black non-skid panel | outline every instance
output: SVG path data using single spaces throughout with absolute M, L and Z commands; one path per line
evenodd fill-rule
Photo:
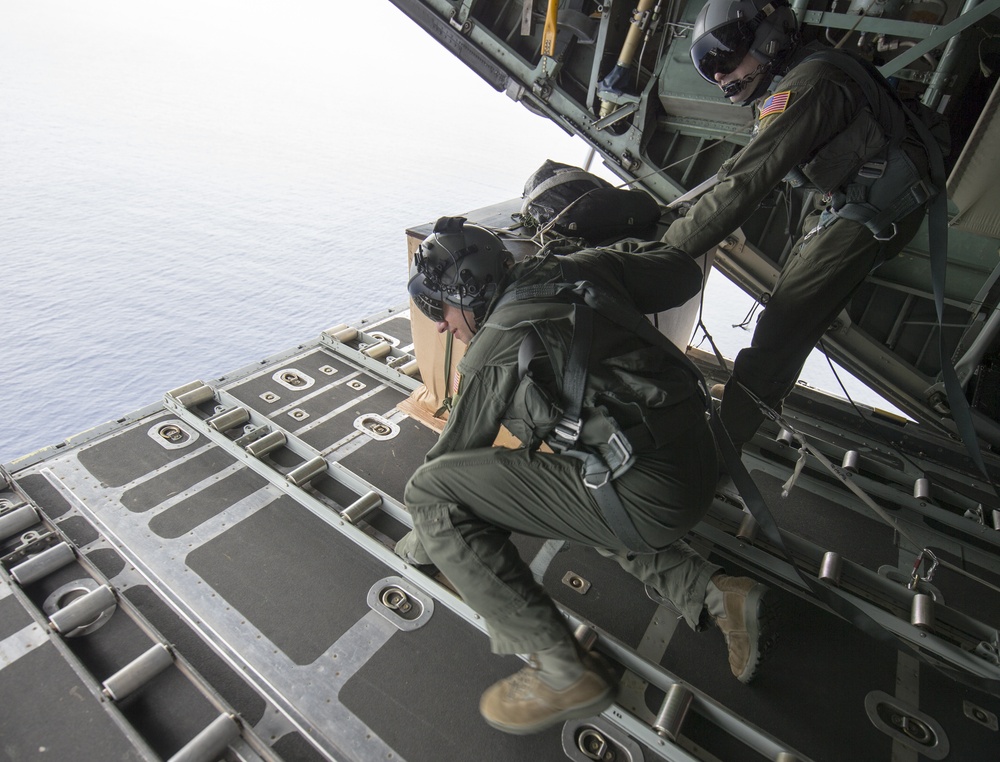
M 357 716 L 408 762 L 467 762 L 471 760 L 506 762 L 513 760 L 557 760 L 566 758 L 561 749 L 561 729 L 557 727 L 533 736 L 513 736 L 491 729 L 478 714 L 479 696 L 491 684 L 525 666 L 518 658 L 490 655 L 488 639 L 439 604 L 426 625 L 413 631 L 394 634 L 341 689 L 338 697 L 341 703 Z
M 139 422 L 136 426 L 81 450 L 78 455 L 80 463 L 99 481 L 107 487 L 120 487 L 187 455 L 194 448 L 206 441 L 201 437 L 184 447 L 172 448 L 165 447 L 149 436 L 149 430 L 173 418 L 169 413 Z
M 0 745 L 7 760 L 72 760 L 78 762 L 139 761 L 143 758 L 105 710 L 50 642 L 34 649 L 2 669 L 0 683 Z
M 391 319 L 371 327 L 361 329 L 370 334 L 382 334 L 389 338 L 397 340 L 394 346 L 401 348 L 409 346 L 413 344 L 411 325 L 409 318 L 396 316 Z
M 308 436 L 309 427 L 319 428 L 316 424 L 317 420 L 369 394 L 378 386 L 379 382 L 366 376 L 354 380 L 365 385 L 363 389 L 357 389 L 348 384 L 343 383 L 327 387 L 321 394 L 303 401 L 293 409 L 309 416 L 298 419 L 293 417 L 288 412 L 273 414 L 268 410 L 268 414 L 276 424 L 293 433 Z M 350 415 L 346 412 L 337 413 L 337 417 Z M 331 443 L 336 440 L 322 443 L 321 447 Z M 383 413 L 382 409 L 369 411 Z M 353 415 L 348 420 L 353 422 Z M 322 422 L 319 426 L 326 425 Z
M 237 502 L 263 488 L 268 482 L 261 476 L 247 468 L 243 468 L 193 494 L 151 519 L 149 523 L 150 529 L 159 536 L 170 539 L 179 537 L 226 510 Z
M 43 511 L 51 519 L 56 519 L 69 511 L 71 507 L 69 503 L 52 485 L 42 474 L 30 474 L 17 479 L 17 484 Z
M 105 578 L 113 578 L 125 568 L 125 561 L 116 551 L 109 548 L 99 548 L 94 550 L 87 552 L 86 557 L 97 569 Z
M 98 539 L 100 536 L 98 532 L 91 523 L 81 516 L 68 516 L 58 521 L 57 526 L 67 537 L 71 543 L 78 547 L 83 547 Z
M 311 429 L 300 434 L 302 440 L 317 450 L 325 450 L 348 435 L 356 431 L 354 424 L 355 420 L 363 415 L 372 415 L 385 416 L 393 412 L 396 407 L 406 396 L 392 388 L 385 387 L 362 399 L 361 395 L 371 392 L 376 383 L 372 379 L 366 379 L 367 389 L 353 393 L 357 399 L 337 415 Z M 327 413 L 333 407 L 327 407 L 317 413 L 321 415 Z
M 299 732 L 293 732 L 285 735 L 275 741 L 271 748 L 281 759 L 287 762 L 325 762 L 328 758 L 315 749 Z
M 840 504 L 800 487 L 791 489 L 788 498 L 781 498 L 783 479 L 756 470 L 751 473 L 779 527 L 813 543 L 826 550 L 833 551 L 873 571 L 886 564 L 896 567 L 898 560 L 898 553 L 892 528 L 874 515 L 865 516 Z
M 924 667 L 920 670 L 919 693 L 920 710 L 938 722 L 944 730 L 951 751 L 947 760 L 995 760 L 1000 758 L 1000 731 L 974 719 L 978 709 L 990 714 L 994 727 L 1000 714 L 1000 699 L 965 686 L 958 685 L 936 670 Z
M 655 614 L 659 605 L 647 596 L 644 585 L 622 569 L 616 561 L 600 555 L 593 549 L 570 544 L 552 558 L 544 578 L 545 588 L 553 598 L 633 648 L 638 646 Z M 579 577 L 590 585 L 585 594 L 581 594 L 563 581 L 568 573 Z
M 34 620 L 18 601 L 12 595 L 0 600 L 0 642 L 32 624 Z
M 194 486 L 235 462 L 233 457 L 220 448 L 211 447 L 184 462 L 181 466 L 172 468 L 154 476 L 123 492 L 120 503 L 131 511 L 142 512 L 151 509 L 167 499 Z M 205 443 L 205 439 L 198 439 L 188 447 L 195 447 Z M 192 451 L 184 447 L 183 454 L 187 454 Z
M 357 369 L 343 362 L 330 353 L 318 348 L 301 357 L 271 366 L 265 372 L 226 388 L 227 392 L 245 405 L 266 415 L 275 409 L 284 407 L 298 399 L 314 393 L 318 390 L 342 383 L 345 376 L 357 372 Z M 314 382 L 312 386 L 301 388 L 290 388 L 274 380 L 273 375 L 285 369 L 294 369 L 311 377 Z M 277 395 L 280 399 L 269 403 L 263 401 L 260 397 L 267 392 Z M 325 366 L 333 367 L 336 371 L 331 374 L 318 370 Z
M 187 565 L 298 665 L 312 663 L 369 611 L 366 599 L 370 587 L 387 574 L 385 568 L 328 524 L 289 497 L 282 496 L 227 531 L 191 552 L 187 558 Z

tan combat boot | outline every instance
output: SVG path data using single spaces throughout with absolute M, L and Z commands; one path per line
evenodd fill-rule
M 543 679 L 537 658 L 533 656 L 528 666 L 511 676 L 495 683 L 482 694 L 480 705 L 480 713 L 489 725 L 502 731 L 518 735 L 534 733 L 570 719 L 583 718 L 597 715 L 612 703 L 614 690 L 613 680 L 594 655 L 589 654 L 582 659 L 580 676 L 561 690 L 552 687 Z
M 769 588 L 749 578 L 716 574 L 709 583 L 706 595 L 706 607 L 725 637 L 728 649 L 729 664 L 733 673 L 741 682 L 748 683 L 754 678 L 762 660 L 775 638 L 773 631 L 776 606 Z

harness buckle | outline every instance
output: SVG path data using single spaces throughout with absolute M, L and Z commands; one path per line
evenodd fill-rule
M 558 448 L 559 451 L 564 450 L 574 445 L 579 438 L 582 426 L 582 422 L 580 418 L 574 419 L 563 417 L 556 425 L 553 431 L 554 437 L 556 441 L 548 443 L 555 449 Z
M 583 476 L 583 483 L 589 489 L 594 490 L 598 490 L 609 484 L 612 479 L 612 474 L 610 469 L 605 464 L 601 463 L 602 468 L 596 469 L 588 469 Z M 599 478 L 600 482 L 591 481 L 594 476 Z
M 895 222 L 893 222 L 888 229 L 892 231 L 886 236 L 884 230 L 879 233 L 874 233 L 872 237 L 881 242 L 886 242 L 891 240 L 897 235 L 897 226 Z
M 934 186 L 929 183 L 926 179 L 921 179 L 911 188 L 911 192 L 915 200 L 918 204 L 922 204 L 928 201 L 934 193 Z
M 613 478 L 627 470 L 631 465 L 633 458 L 633 449 L 631 444 L 627 437 L 620 431 L 616 431 L 608 438 L 608 445 L 616 458 L 616 463 L 609 464 L 613 472 Z
M 883 176 L 889 162 L 883 158 L 879 160 L 871 160 L 863 164 L 858 171 L 858 177 L 869 179 L 877 179 Z

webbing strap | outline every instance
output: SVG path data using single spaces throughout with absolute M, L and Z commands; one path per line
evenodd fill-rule
M 932 197 L 929 208 L 928 231 L 931 277 L 938 328 L 938 344 L 940 365 L 949 407 L 957 430 L 970 457 L 996 494 L 1000 494 L 985 464 L 976 432 L 975 417 L 983 427 L 995 428 L 996 424 L 971 409 L 944 343 L 944 298 L 948 246 L 946 180 L 943 155 L 937 142 L 926 125 L 899 100 L 898 96 L 874 67 L 860 60 L 846 55 L 838 56 L 825 51 L 811 55 L 807 59 L 820 59 L 836 66 L 849 75 L 861 88 L 878 117 L 882 119 L 881 110 L 888 95 L 896 105 L 892 111 L 901 113 L 914 129 L 924 146 L 928 157 Z
M 614 488 L 610 469 L 604 461 L 596 455 L 578 450 L 567 450 L 562 454 L 581 460 L 583 464 L 584 483 L 589 489 L 601 511 L 602 515 L 616 537 L 631 551 L 638 553 L 654 553 L 660 550 L 651 546 L 640 536 Z
M 589 368 L 589 359 L 593 336 L 593 310 L 574 305 L 574 323 L 570 354 L 563 378 L 564 417 L 576 423 L 578 435 L 581 416 L 583 400 Z

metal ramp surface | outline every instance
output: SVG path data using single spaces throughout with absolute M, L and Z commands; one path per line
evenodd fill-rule
M 9 465 L 0 524 L 0 733 L 9 759 L 559 760 L 698 760 L 991 759 L 997 749 L 997 696 L 952 680 L 893 645 L 875 641 L 813 600 L 784 560 L 747 534 L 743 511 L 721 494 L 692 542 L 733 571 L 744 569 L 778 587 L 784 611 L 780 640 L 759 682 L 744 686 L 730 676 L 720 633 L 691 633 L 652 592 L 593 550 L 519 536 L 516 545 L 575 626 L 612 661 L 622 679 L 617 703 L 600 718 L 575 721 L 536 736 L 514 737 L 491 730 L 478 716 L 478 696 L 490 683 L 518 668 L 517 658 L 492 656 L 482 623 L 442 580 L 405 564 L 390 549 L 409 527 L 401 492 L 437 435 L 396 408 L 419 383 L 409 376 L 412 346 L 407 310 L 390 310 L 354 328 L 339 325 L 312 341 L 208 383 L 194 382 L 172 391 L 158 404 Z M 748 449 L 747 461 L 772 503 L 801 572 L 815 575 L 827 551 L 843 556 L 839 590 L 920 652 L 989 683 L 1000 668 L 975 646 L 995 642 L 998 595 L 966 579 L 942 573 L 934 626 L 912 625 L 903 571 L 914 555 L 891 529 L 859 509 L 840 485 L 810 463 L 788 501 L 777 497 L 799 454 L 767 426 Z M 840 417 L 844 411 L 821 396 L 803 394 L 791 412 L 833 458 L 852 448 L 864 453 L 855 477 L 915 531 L 946 539 L 956 558 L 983 579 L 998 580 L 995 529 L 955 514 L 970 499 L 967 488 L 914 498 L 910 465 L 858 436 Z M 924 439 L 922 467 L 946 470 L 951 450 Z

